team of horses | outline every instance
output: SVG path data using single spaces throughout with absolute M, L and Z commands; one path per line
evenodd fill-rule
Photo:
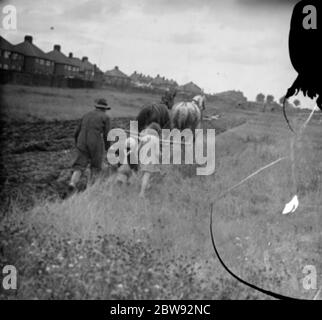
M 139 132 L 144 129 L 150 124 L 154 122 L 159 124 L 162 129 L 171 129 L 176 128 L 180 130 L 189 129 L 194 130 L 199 127 L 202 119 L 205 108 L 205 95 L 197 95 L 190 101 L 184 101 L 174 104 L 175 93 L 168 92 L 164 95 L 160 103 L 148 105 L 142 108 L 137 117 Z

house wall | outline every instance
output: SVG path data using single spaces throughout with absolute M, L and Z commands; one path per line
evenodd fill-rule
M 78 77 L 80 69 L 80 68 L 75 66 L 71 66 L 71 71 L 69 71 L 69 76 L 74 77 Z
M 93 80 L 94 78 L 94 70 L 90 69 L 85 69 L 83 72 L 84 81 L 85 80 Z
M 33 57 L 25 57 L 24 62 L 24 70 L 25 72 L 41 74 L 53 74 L 54 72 L 54 63 L 51 61 Z
M 55 63 L 54 70 L 54 74 L 58 76 L 65 76 L 65 67 L 64 69 L 65 65 L 63 64 L 61 64 Z
M 20 54 L 11 51 L 5 50 L 0 50 L 0 69 L 9 70 L 14 70 L 21 71 L 23 70 L 24 62 L 24 56 Z
M 115 77 L 111 76 L 105 76 L 104 81 L 106 84 L 116 86 L 129 86 L 131 82 L 130 78 Z

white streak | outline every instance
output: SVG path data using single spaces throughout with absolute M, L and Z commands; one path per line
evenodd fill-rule
M 299 205 L 299 203 L 297 195 L 295 195 L 290 202 L 286 204 L 282 213 L 282 214 L 286 214 L 295 212 Z

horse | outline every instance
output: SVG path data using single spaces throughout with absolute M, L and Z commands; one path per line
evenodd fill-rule
M 136 119 L 138 123 L 138 128 L 139 132 L 140 132 L 153 122 L 158 123 L 162 129 L 165 128 L 169 128 L 170 126 L 170 116 L 168 107 L 164 104 L 160 103 L 158 104 L 154 104 L 145 106 L 139 113 L 136 118 Z
M 174 105 L 170 111 L 171 127 L 176 129 L 183 130 L 188 128 L 194 131 L 197 127 L 198 128 L 202 119 L 203 113 L 205 109 L 205 95 L 197 95 L 189 102 L 180 102 Z
M 138 128 L 139 132 L 140 132 L 153 122 L 154 122 L 160 125 L 161 129 L 170 128 L 171 124 L 170 114 L 169 111 L 173 105 L 176 92 L 172 92 L 167 92 L 161 97 L 161 102 L 156 104 L 148 105 L 142 108 L 136 118 L 138 122 Z

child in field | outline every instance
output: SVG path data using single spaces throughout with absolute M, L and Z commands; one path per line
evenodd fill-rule
M 117 165 L 116 175 L 115 180 L 116 183 L 123 184 L 129 184 L 129 181 L 134 172 L 138 172 L 137 150 L 138 145 L 136 139 L 132 138 L 134 137 L 128 137 L 125 142 L 125 146 L 124 150 L 121 150 L 120 157 L 121 162 Z M 133 159 L 135 163 L 131 163 L 131 159 Z
M 153 122 L 145 129 L 141 133 L 139 150 L 140 170 L 142 173 L 142 177 L 141 188 L 139 196 L 144 198 L 146 190 L 149 186 L 150 179 L 157 174 L 160 173 L 160 140 L 161 128 L 159 124 Z

